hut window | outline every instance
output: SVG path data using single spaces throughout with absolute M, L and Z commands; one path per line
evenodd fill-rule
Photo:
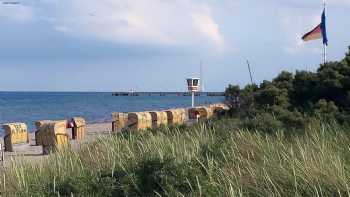
M 187 80 L 188 86 L 192 86 L 192 79 L 189 79 Z

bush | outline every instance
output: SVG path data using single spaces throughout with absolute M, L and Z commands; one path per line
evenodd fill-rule
M 291 136 L 285 135 L 282 122 L 273 117 L 270 112 L 260 114 L 258 119 L 247 119 L 247 128 L 258 128 L 251 132 L 247 132 L 238 128 L 239 119 L 228 119 L 214 120 L 210 128 L 202 123 L 171 131 L 166 128 L 138 133 L 130 133 L 126 136 L 120 135 L 104 137 L 95 142 L 84 145 L 77 151 L 68 150 L 51 155 L 41 160 L 27 162 L 14 160 L 5 169 L 0 180 L 0 190 L 2 196 L 151 196 L 318 196 L 345 196 L 349 193 L 348 186 L 350 179 L 350 155 L 348 148 L 350 141 L 350 136 L 347 128 L 335 123 L 330 125 L 324 124 L 320 121 L 312 121 L 304 133 L 295 134 L 294 130 L 290 131 Z M 259 128 L 267 128 L 262 133 Z
M 272 134 L 277 132 L 278 130 L 282 130 L 283 128 L 283 122 L 282 122 L 275 117 L 270 113 L 261 113 L 259 114 L 253 118 L 247 118 L 242 121 L 241 126 L 241 127 L 251 131 L 261 131 L 263 132 Z
M 271 109 L 271 113 L 273 113 L 277 119 L 281 121 L 283 123 L 283 127 L 287 130 L 304 130 L 307 125 L 309 121 L 303 114 L 296 110 L 292 111 L 288 110 L 278 106 L 273 106 Z
M 259 86 L 255 85 L 248 85 L 242 89 L 238 86 L 230 85 L 226 90 L 226 100 L 230 103 L 232 103 L 231 116 L 242 119 L 249 128 L 255 128 L 262 124 L 253 122 L 258 119 L 264 122 L 271 120 L 271 126 L 277 126 L 282 122 L 284 128 L 290 129 L 292 128 L 301 129 L 308 124 L 308 119 L 305 119 L 306 116 L 312 116 L 330 122 L 335 120 L 342 124 L 347 124 L 348 117 L 350 113 L 350 46 L 349 51 L 342 61 L 329 62 L 320 66 L 317 72 L 299 71 L 294 74 L 284 71 L 271 81 L 264 80 Z M 263 126 L 261 130 L 267 130 Z M 272 113 L 269 115 L 264 113 Z
M 337 106 L 335 105 L 333 101 L 329 101 L 328 103 L 325 99 L 320 99 L 315 105 L 313 109 L 313 111 L 314 115 L 326 121 L 330 121 L 335 120 L 338 115 L 339 111 Z

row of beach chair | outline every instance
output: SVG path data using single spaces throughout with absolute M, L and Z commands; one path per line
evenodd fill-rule
M 208 119 L 219 115 L 228 110 L 228 106 L 220 103 L 207 106 L 202 106 L 191 108 L 180 108 L 161 111 L 147 111 L 143 112 L 121 113 L 118 112 L 112 113 L 112 132 L 116 132 L 123 129 L 129 129 L 142 130 L 150 128 L 156 128 L 161 126 L 174 125 L 182 125 L 191 120 Z M 81 141 L 84 139 L 85 133 L 86 121 L 80 117 L 75 117 L 70 120 L 43 120 L 35 122 L 36 129 L 35 134 L 35 146 L 42 146 L 43 154 L 48 154 L 62 149 L 70 144 L 70 140 L 67 131 L 68 127 L 72 129 L 72 133 L 71 135 L 73 140 Z M 14 152 L 14 144 L 29 143 L 30 141 L 30 137 L 26 123 L 9 123 L 3 125 L 5 135 L 3 140 L 4 142 L 5 151 Z
M 202 106 L 191 108 L 182 108 L 172 109 L 161 111 L 131 112 L 133 113 L 122 113 L 118 112 L 112 113 L 112 131 L 122 130 L 127 128 L 131 129 L 142 130 L 150 128 L 156 128 L 162 125 L 183 125 L 187 121 L 191 120 L 208 119 L 223 113 L 229 109 L 227 105 L 219 103 L 207 106 Z
M 85 127 L 86 123 L 84 119 L 80 117 L 75 117 L 70 120 L 44 120 L 35 122 L 36 129 L 35 134 L 35 146 L 42 146 L 43 150 L 43 154 L 47 154 L 51 152 L 59 150 L 65 147 L 69 144 L 69 136 L 67 132 L 67 128 L 72 128 L 72 139 L 79 141 L 83 140 L 85 133 Z M 10 152 L 14 152 L 14 145 L 17 144 L 30 143 L 30 137 L 26 123 L 9 123 L 3 125 L 3 127 L 5 134 L 3 139 L 4 143 L 4 151 Z

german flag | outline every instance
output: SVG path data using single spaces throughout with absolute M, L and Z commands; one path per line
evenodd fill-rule
M 302 38 L 302 40 L 307 41 L 319 39 L 323 38 L 323 44 L 328 45 L 328 40 L 326 30 L 326 22 L 325 9 L 322 14 L 321 21 L 321 23 L 312 30 L 304 35 Z

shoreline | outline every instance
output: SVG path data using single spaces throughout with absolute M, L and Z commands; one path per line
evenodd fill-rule
M 128 113 L 130 112 L 153 111 L 160 111 L 172 108 L 184 108 L 191 107 L 190 98 L 186 98 L 174 96 L 161 96 L 121 97 L 116 97 L 112 96 L 112 92 L 41 92 L 21 92 L 16 91 L 12 92 L 0 92 L 0 124 L 15 123 L 25 123 L 30 133 L 35 132 L 36 128 L 34 122 L 42 120 L 56 120 L 69 119 L 73 117 L 83 117 L 88 124 L 103 123 L 112 121 L 111 113 L 116 112 Z M 224 97 L 217 97 L 199 96 L 196 101 L 196 105 L 205 105 L 213 103 L 224 102 Z M 0 137 L 3 137 L 4 131 L 0 125 Z
M 35 132 L 29 132 L 29 143 L 21 144 L 13 144 L 13 152 L 4 152 L 5 157 L 4 161 L 4 165 L 6 168 L 7 163 L 13 159 L 11 158 L 30 161 L 36 158 L 43 158 L 47 156 L 43 154 L 43 148 L 41 145 L 37 146 L 35 139 Z M 85 130 L 85 138 L 81 141 L 72 140 L 72 135 L 73 129 L 69 128 L 66 129 L 66 133 L 68 134 L 69 138 L 70 147 L 74 149 L 78 149 L 81 144 L 83 144 L 94 141 L 99 137 L 111 135 L 111 133 L 115 133 L 112 127 L 112 121 L 105 121 L 97 123 L 86 123 Z M 189 108 L 182 108 L 186 111 L 184 115 L 186 116 L 183 124 L 187 124 L 192 122 L 189 116 Z M 207 111 L 205 117 L 208 118 L 212 116 L 212 112 Z M 1 138 L 1 144 L 4 145 L 3 138 Z M 204 110 L 213 110 L 208 107 Z M 216 104 L 221 104 L 220 102 Z M 149 112 L 148 110 L 144 112 Z
M 109 120 L 99 121 L 95 121 L 87 122 L 87 125 L 97 125 L 106 124 L 110 124 L 108 123 L 112 124 L 112 118 Z M 28 133 L 31 135 L 35 133 L 36 130 L 35 129 L 31 130 L 29 128 L 27 124 L 28 129 Z M 0 131 L 0 138 L 3 138 L 4 136 L 4 132 L 1 126 Z M 6 123 L 2 123 L 1 125 L 5 124 Z M 13 123 L 15 123 L 14 121 Z

